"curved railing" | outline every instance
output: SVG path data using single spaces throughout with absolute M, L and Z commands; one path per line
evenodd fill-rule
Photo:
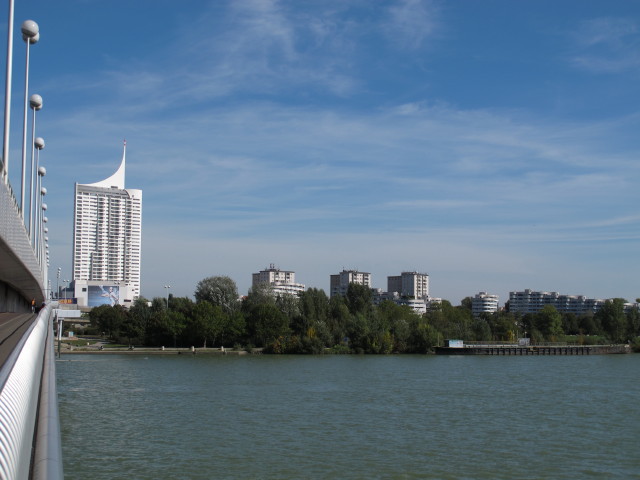
M 63 474 L 58 411 L 55 376 L 55 355 L 53 349 L 52 306 L 43 308 L 35 321 L 24 335 L 0 370 L 0 479 L 63 479 Z

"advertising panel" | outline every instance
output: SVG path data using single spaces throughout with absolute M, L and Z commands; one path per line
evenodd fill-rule
M 88 306 L 93 307 L 103 305 L 109 305 L 113 306 L 119 303 L 119 286 L 109 285 L 101 285 L 97 286 L 88 286 Z

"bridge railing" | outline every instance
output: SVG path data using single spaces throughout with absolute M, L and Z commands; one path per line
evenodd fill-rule
M 16 297 L 23 298 L 25 308 L 29 299 L 35 299 L 38 306 L 44 299 L 44 275 L 28 236 L 24 221 L 18 211 L 10 185 L 0 181 L 0 281 L 10 286 L 16 293 Z M 21 311 L 15 300 L 0 297 L 0 311 Z
M 42 309 L 36 320 L 22 338 L 0 370 L 0 479 L 63 479 L 62 460 L 55 374 L 55 354 L 53 350 L 52 305 Z

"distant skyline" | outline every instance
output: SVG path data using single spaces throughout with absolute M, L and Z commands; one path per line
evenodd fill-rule
M 35 133 L 47 142 L 40 158 L 45 167 L 53 286 L 60 266 L 63 279 L 71 278 L 73 185 L 104 179 L 118 169 L 123 139 L 127 140 L 127 188 L 143 189 L 142 294 L 146 297 L 165 296 L 165 284 L 175 296 L 192 296 L 198 281 L 211 275 L 229 275 L 245 295 L 253 274 L 271 264 L 296 272 L 297 282 L 329 291 L 329 276 L 347 267 L 372 273 L 374 287 L 386 288 L 386 277 L 411 269 L 429 274 L 431 294 L 456 303 L 481 291 L 498 294 L 502 305 L 512 290 L 532 289 L 598 298 L 640 298 L 640 3 L 624 1 L 339 1 L 282 2 L 265 0 L 174 2 L 170 0 L 34 2 L 15 2 L 16 32 L 24 19 L 36 20 L 42 37 L 31 49 L 30 92 L 44 97 Z M 9 178 L 17 194 L 20 184 L 24 43 L 15 35 Z

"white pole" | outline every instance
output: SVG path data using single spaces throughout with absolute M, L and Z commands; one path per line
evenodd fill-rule
M 23 22 L 21 29 L 26 46 L 25 84 L 24 98 L 23 133 L 22 156 L 21 194 L 20 207 L 20 214 L 24 220 L 25 194 L 26 154 L 27 122 L 28 98 L 29 70 L 29 65 L 30 45 L 37 42 L 39 38 L 38 26 L 37 23 L 31 20 Z
M 14 7 L 14 0 L 9 0 L 9 2 L 7 46 L 6 75 L 5 80 L 5 98 L 4 121 L 3 142 L 2 159 L 2 167 L 0 174 L 1 179 L 8 184 L 8 177 L 9 155 L 8 156 L 9 144 L 10 114 L 12 75 L 12 61 L 13 39 Z
M 30 97 L 30 106 L 33 110 L 31 140 L 31 155 L 30 180 L 30 190 L 29 197 L 30 201 L 28 230 L 30 238 L 33 243 L 34 231 L 34 204 L 37 203 L 37 193 L 34 197 L 34 177 L 37 177 L 36 167 L 34 167 L 35 159 L 35 139 L 36 117 L 36 112 L 42 108 L 42 99 L 40 95 L 35 94 Z

